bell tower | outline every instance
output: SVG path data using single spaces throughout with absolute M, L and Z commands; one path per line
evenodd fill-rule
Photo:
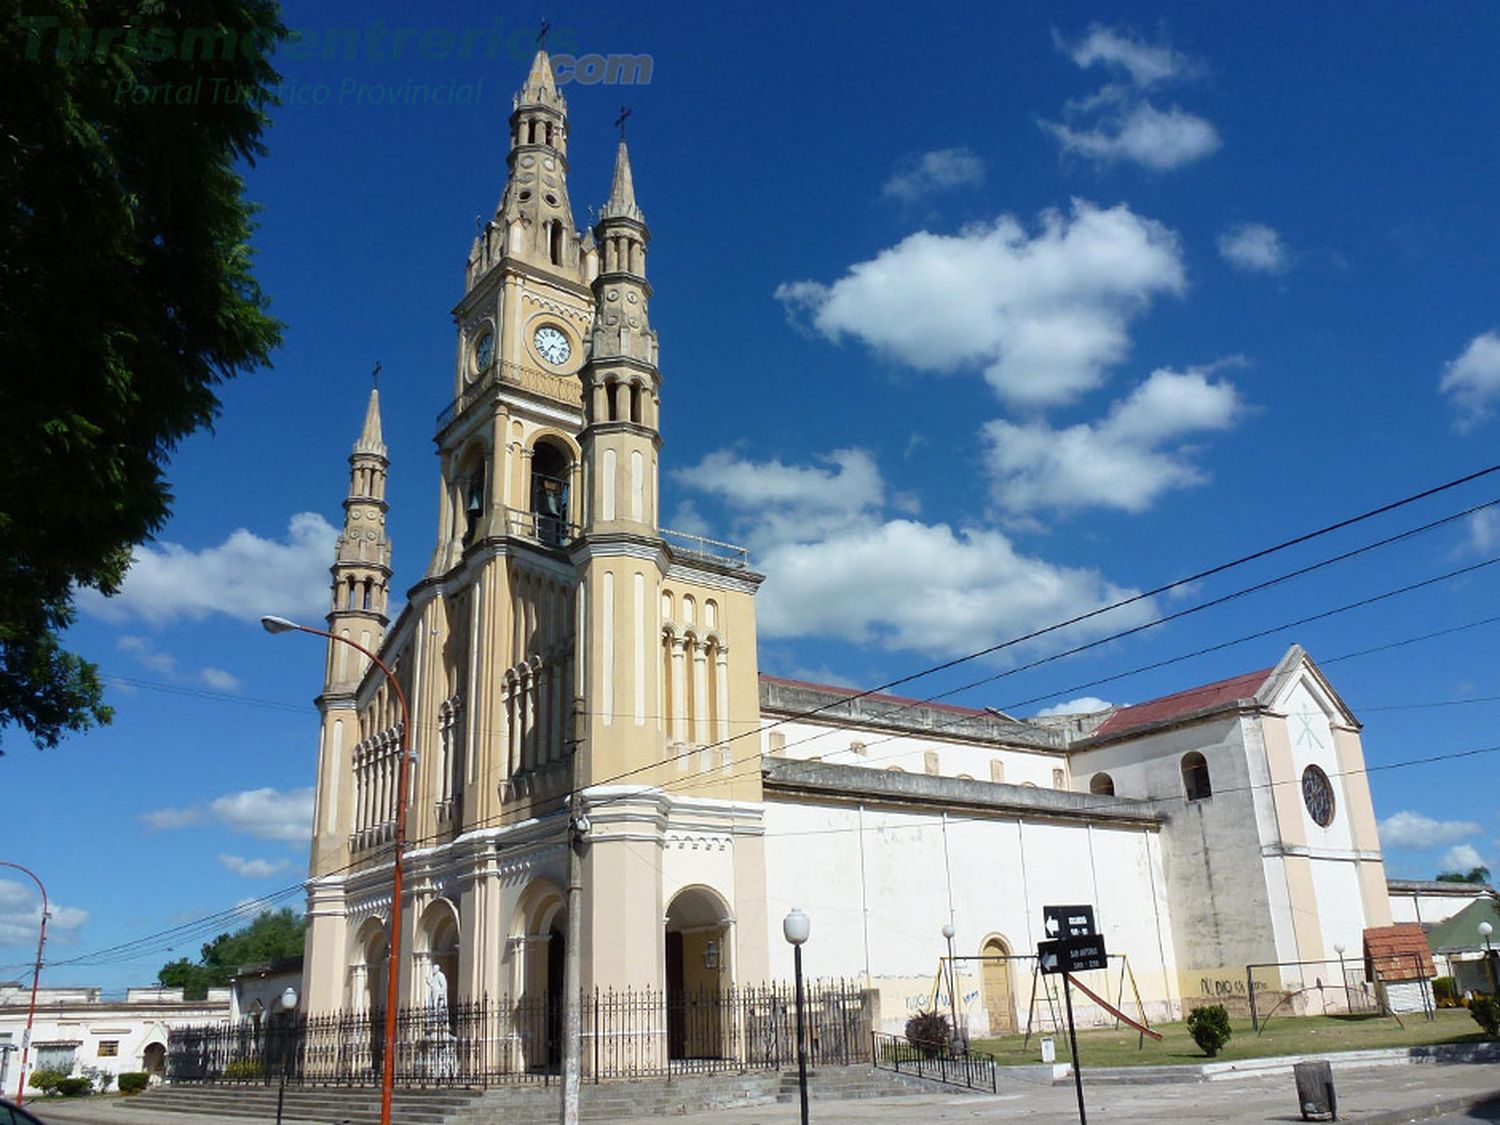
M 331 608 L 327 618 L 329 631 L 374 650 L 380 646 L 389 623 L 387 614 L 391 568 L 391 548 L 386 528 L 386 479 L 389 462 L 382 436 L 378 390 L 372 390 L 361 432 L 350 456 L 351 476 L 349 493 L 343 503 L 345 515 L 343 530 L 337 542 L 335 560 L 331 568 L 332 590 Z M 369 662 L 346 645 L 330 643 L 325 671 L 324 694 L 337 697 L 354 693 Z

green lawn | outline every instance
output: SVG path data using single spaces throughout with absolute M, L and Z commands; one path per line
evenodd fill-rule
M 1404 1029 L 1391 1017 L 1368 1016 L 1274 1017 L 1259 1035 L 1252 1029 L 1249 1020 L 1231 1020 L 1233 1036 L 1213 1062 L 1260 1057 L 1437 1044 L 1483 1042 L 1484 1036 L 1466 1009 L 1439 1010 L 1432 1022 L 1419 1013 L 1401 1016 Z M 1120 1030 L 1089 1030 L 1078 1033 L 1082 1067 L 1199 1064 L 1209 1061 L 1188 1034 L 1185 1023 L 1169 1023 L 1153 1028 L 1164 1036 L 1160 1043 L 1147 1038 L 1140 1048 L 1138 1034 L 1122 1026 Z M 1035 1032 L 1024 1051 L 1022 1036 L 973 1040 L 972 1049 L 992 1054 L 1004 1065 L 1035 1064 L 1041 1061 L 1039 1037 Z M 1059 1063 L 1070 1059 L 1067 1031 L 1053 1035 Z

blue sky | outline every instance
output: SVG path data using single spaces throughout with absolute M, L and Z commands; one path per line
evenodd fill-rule
M 570 84 L 572 198 L 580 224 L 606 195 L 618 109 L 628 104 L 636 186 L 652 232 L 653 319 L 662 339 L 664 507 L 673 526 L 748 543 L 767 578 L 760 601 L 762 671 L 864 686 L 879 684 L 1490 465 L 1500 430 L 1500 224 L 1492 4 L 1271 8 L 1260 5 L 994 5 L 841 9 L 824 5 L 548 6 L 557 52 L 650 54 L 649 84 Z M 60 906 L 52 936 L 50 981 L 124 987 L 212 935 L 192 932 L 102 961 L 85 955 L 293 885 L 304 871 L 322 651 L 311 639 L 267 637 L 254 622 L 265 611 L 316 619 L 372 365 L 381 361 L 398 589 L 416 580 L 433 544 L 438 490 L 432 421 L 451 395 L 455 304 L 475 220 L 492 212 L 503 184 L 505 119 L 528 62 L 537 15 L 520 8 L 458 3 L 421 17 L 391 5 L 291 4 L 285 19 L 307 34 L 307 57 L 282 59 L 285 98 L 248 192 L 261 205 L 258 272 L 288 330 L 274 367 L 225 388 L 216 432 L 185 442 L 172 463 L 176 513 L 112 604 L 86 599 L 70 641 L 108 673 L 116 723 L 41 754 L 11 735 L 0 767 L 13 797 L 4 855 L 38 869 Z M 948 699 L 1030 713 L 1085 697 L 1128 703 L 1273 663 L 1294 639 L 1307 647 L 1360 718 L 1372 767 L 1492 746 L 1499 693 L 1492 567 L 1146 673 L 1120 674 L 1490 560 L 1500 551 L 1500 520 L 1493 508 L 1258 594 L 1023 672 L 1015 666 L 1500 497 L 1498 475 L 1037 643 L 902 688 L 924 696 L 998 676 Z M 1493 756 L 1373 772 L 1389 873 L 1409 878 L 1500 856 Z M 26 891 L 0 881 L 0 975 L 30 958 Z M 368 38 L 347 53 L 329 30 L 353 28 Z M 440 32 L 486 45 L 461 59 Z

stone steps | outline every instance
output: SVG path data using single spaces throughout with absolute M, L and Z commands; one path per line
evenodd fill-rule
M 279 1094 L 276 1086 L 171 1084 L 144 1093 L 135 1104 L 163 1113 L 200 1114 L 226 1118 L 251 1118 L 274 1119 Z M 378 1091 L 370 1088 L 288 1087 L 285 1093 L 283 1121 L 317 1122 L 321 1125 L 378 1125 L 380 1101 Z M 478 1098 L 483 1091 L 460 1089 L 434 1089 L 426 1090 L 397 1090 L 393 1096 L 393 1115 L 407 1125 L 444 1125 L 453 1115 Z

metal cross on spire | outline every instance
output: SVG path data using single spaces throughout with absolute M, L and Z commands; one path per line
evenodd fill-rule
M 545 49 L 545 44 L 546 38 L 550 30 L 550 23 L 544 16 L 541 21 L 536 41 L 536 43 L 539 49 Z
M 621 140 L 625 140 L 625 128 L 626 122 L 633 112 L 631 108 L 622 106 L 619 115 L 613 125 L 619 130 Z
M 375 389 L 378 390 L 380 373 L 382 369 L 382 363 L 377 359 L 371 374 Z

